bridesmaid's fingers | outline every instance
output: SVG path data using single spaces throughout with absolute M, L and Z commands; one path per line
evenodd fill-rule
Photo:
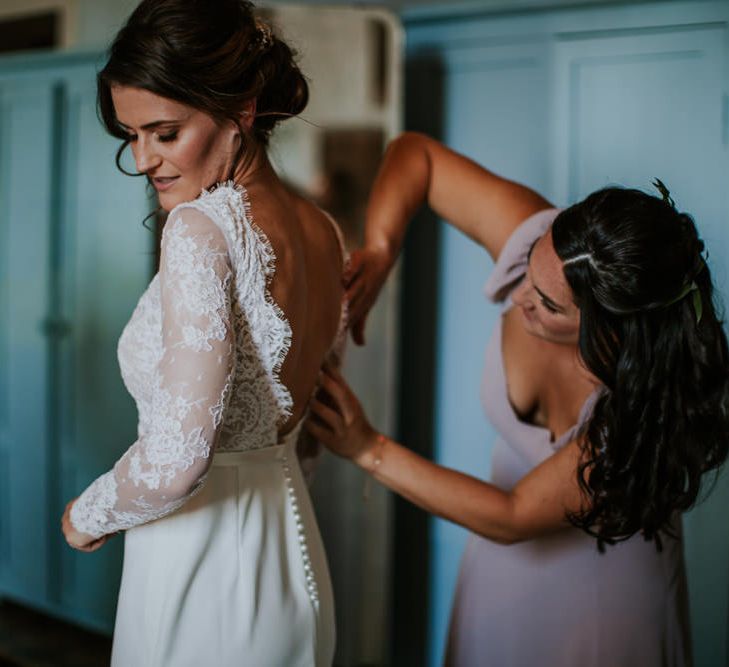
M 318 441 L 326 446 L 330 446 L 333 442 L 334 434 L 328 429 L 321 426 L 314 421 L 310 419 L 305 423 L 306 430 Z
M 361 281 L 356 281 L 358 282 L 351 283 L 346 293 L 346 297 L 348 302 L 348 309 L 353 319 L 359 318 L 361 314 L 360 311 L 362 308 L 366 290 L 366 285 Z
M 364 332 L 366 323 L 366 315 L 355 322 L 351 329 L 351 333 L 353 341 L 359 346 L 363 346 L 365 342 Z
M 353 395 L 347 381 L 337 366 L 329 362 L 324 364 L 323 369 L 326 375 L 329 375 L 347 394 Z
M 326 372 L 323 372 L 321 382 L 322 386 L 334 401 L 338 412 L 347 424 L 351 419 L 351 412 L 352 402 L 348 393 L 348 388 L 342 385 L 338 380 L 334 378 Z
M 344 273 L 345 282 L 350 283 L 359 276 L 362 270 L 363 263 L 362 258 L 362 254 L 360 250 L 355 250 L 350 255 L 349 264 Z
M 334 430 L 337 424 L 342 418 L 340 414 L 316 398 L 313 398 L 310 405 L 311 411 L 325 424 Z

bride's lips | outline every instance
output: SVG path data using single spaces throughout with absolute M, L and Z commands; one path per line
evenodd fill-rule
M 151 181 L 153 185 L 157 190 L 159 192 L 165 191 L 171 187 L 180 176 L 176 176 L 174 177 L 152 177 Z

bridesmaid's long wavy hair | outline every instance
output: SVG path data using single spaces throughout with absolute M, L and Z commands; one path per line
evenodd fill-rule
M 275 126 L 279 121 L 302 113 L 308 101 L 308 85 L 295 60 L 292 49 L 255 16 L 253 3 L 242 0 L 143 0 L 131 15 L 110 46 L 107 63 L 97 76 L 97 101 L 100 116 L 108 132 L 123 141 L 116 158 L 117 166 L 123 171 L 120 162 L 122 154 L 129 142 L 127 133 L 117 120 L 111 94 L 113 85 L 136 87 L 201 110 L 220 122 L 231 120 L 237 124 L 248 141 L 243 141 L 233 164 L 230 178 L 253 141 L 265 147 Z M 245 132 L 238 119 L 245 102 L 256 99 L 256 114 L 251 133 Z
M 552 230 L 554 246 L 580 312 L 579 350 L 586 367 L 605 385 L 585 432 L 579 482 L 589 502 L 585 510 L 570 515 L 571 522 L 598 538 L 598 547 L 628 538 L 639 531 L 661 549 L 661 533 L 671 535 L 672 514 L 689 509 L 699 497 L 703 475 L 719 468 L 727 457 L 729 444 L 729 355 L 725 333 L 716 312 L 711 274 L 704 258 L 704 245 L 690 216 L 677 210 L 663 185 L 657 181 L 663 199 L 633 189 L 609 188 L 598 191 L 557 215 Z

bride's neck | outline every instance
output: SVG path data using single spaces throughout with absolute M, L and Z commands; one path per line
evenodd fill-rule
M 233 177 L 234 182 L 246 188 L 249 188 L 254 185 L 279 183 L 278 177 L 269 160 L 264 146 L 257 146 L 254 154 L 250 157 L 244 156 L 237 168 Z

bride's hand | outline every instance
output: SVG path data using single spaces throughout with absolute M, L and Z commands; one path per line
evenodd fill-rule
M 344 277 L 349 305 L 349 314 L 352 337 L 355 343 L 359 345 L 364 345 L 364 331 L 367 315 L 375 302 L 392 266 L 392 262 L 385 252 L 377 249 L 365 246 L 352 252 L 349 267 Z
M 320 390 L 311 401 L 311 415 L 306 423 L 307 430 L 320 442 L 337 455 L 360 463 L 377 442 L 377 433 L 369 423 L 358 400 L 338 370 L 330 366 L 324 366 L 322 373 Z
M 61 522 L 63 534 L 69 546 L 77 550 L 85 552 L 92 552 L 100 548 L 107 540 L 110 535 L 105 535 L 97 539 L 87 534 L 77 531 L 73 526 L 70 519 L 70 512 L 76 498 L 67 503 Z

